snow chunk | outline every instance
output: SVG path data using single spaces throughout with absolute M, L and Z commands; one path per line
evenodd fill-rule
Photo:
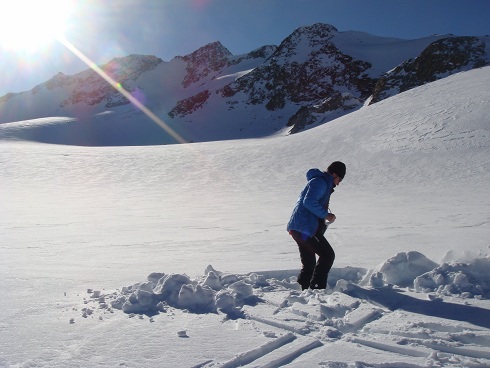
M 217 291 L 221 290 L 224 286 L 222 285 L 219 277 L 215 271 L 210 271 L 207 275 L 206 280 L 205 278 L 204 285 L 205 285 L 214 290 Z
M 252 285 L 251 285 L 243 280 L 240 280 L 230 285 L 229 288 L 235 292 L 238 298 L 242 300 L 247 298 L 253 295 L 253 290 Z
M 185 274 L 152 273 L 147 278 L 148 282 L 123 287 L 119 295 L 115 294 L 103 296 L 105 300 L 109 298 L 113 299 L 111 303 L 112 307 L 129 314 L 144 314 L 151 315 L 166 311 L 166 306 L 171 306 L 175 308 L 185 309 L 193 313 L 225 313 L 228 317 L 235 318 L 241 316 L 240 308 L 245 304 L 256 301 L 253 287 L 268 286 L 269 284 L 264 276 L 253 273 L 246 275 L 225 275 L 221 272 L 215 270 L 209 265 L 205 271 L 206 276 L 202 278 L 191 279 Z
M 158 283 L 155 289 L 155 293 L 162 299 L 166 299 L 168 298 L 175 299 L 183 285 L 189 284 L 192 282 L 188 276 L 181 274 L 172 274 L 166 276 L 158 281 Z
M 456 262 L 446 263 L 416 278 L 414 282 L 415 290 L 419 292 L 436 292 L 440 294 L 447 295 L 456 294 L 465 297 L 472 297 L 476 295 L 482 297 L 486 297 L 490 292 L 490 276 L 488 272 L 490 265 L 490 256 L 476 259 L 466 263 L 462 262 Z
M 434 269 L 438 264 L 430 260 L 421 253 L 414 251 L 402 252 L 389 259 L 376 269 L 369 273 L 363 280 L 364 284 L 368 284 L 374 287 L 382 286 L 382 282 L 405 287 L 408 286 L 413 286 L 414 279 L 419 276 Z M 382 273 L 382 277 L 378 273 Z
M 194 286 L 191 284 L 181 286 L 178 298 L 178 304 L 182 309 L 187 309 L 192 312 L 199 313 L 203 313 L 214 312 L 216 309 L 214 299 L 214 293 L 212 289 L 205 285 L 198 285 Z

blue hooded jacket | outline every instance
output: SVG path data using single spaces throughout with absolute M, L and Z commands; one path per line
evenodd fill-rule
M 314 236 L 318 228 L 319 223 L 319 219 L 324 219 L 328 213 L 328 204 L 334 185 L 334 178 L 330 173 L 324 172 L 318 169 L 310 169 L 306 175 L 308 182 L 297 201 L 287 227 L 288 231 L 294 230 L 310 237 Z

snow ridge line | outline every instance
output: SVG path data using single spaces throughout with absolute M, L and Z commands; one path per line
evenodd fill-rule
M 213 360 L 211 359 L 209 360 L 208 360 L 202 363 L 192 366 L 191 368 L 202 368 L 209 364 L 213 362 Z
M 490 359 L 490 352 L 483 350 L 464 347 L 459 347 L 449 346 L 430 341 L 418 341 L 417 343 L 432 350 L 439 351 L 451 354 L 479 359 Z M 384 343 L 354 337 L 347 340 L 351 342 L 360 344 L 381 350 L 416 357 L 427 357 L 431 354 L 428 352 L 424 352 L 415 348 L 413 344 L 409 349 L 401 346 Z
M 352 322 L 343 327 L 339 327 L 340 330 L 345 333 L 346 332 L 352 332 L 361 330 L 364 326 L 373 321 L 382 317 L 383 317 L 383 313 L 381 311 L 377 310 L 372 310 L 374 311 L 371 311 L 365 315 L 353 320 Z M 346 317 L 349 317 L 352 313 L 346 315 Z
M 490 352 L 488 351 L 475 349 L 464 347 L 456 347 L 439 344 L 433 341 L 422 341 L 419 343 L 429 348 L 451 354 L 469 357 L 480 359 L 490 359 Z
M 422 357 L 426 358 L 431 354 L 428 352 L 415 349 L 413 347 L 407 348 L 401 346 L 378 342 L 370 340 L 363 339 L 354 337 L 345 340 L 353 343 L 357 343 L 362 345 L 374 348 L 380 350 L 387 351 L 404 355 L 416 357 Z
M 297 348 L 289 353 L 283 355 L 262 366 L 262 368 L 277 368 L 285 365 L 291 362 L 300 356 L 316 348 L 323 346 L 323 344 L 319 340 L 315 339 Z
M 242 366 L 248 364 L 273 351 L 279 348 L 284 345 L 289 343 L 296 339 L 295 335 L 289 332 L 282 336 L 256 348 L 238 355 L 222 365 L 221 368 L 234 368 Z
M 247 318 L 259 322 L 275 327 L 289 331 L 296 333 L 300 335 L 305 335 L 310 332 L 308 328 L 300 329 L 281 323 L 270 320 L 257 316 L 252 316 L 254 315 L 247 314 Z
M 490 347 L 490 335 L 481 335 L 481 331 L 477 330 L 465 330 L 473 332 L 474 336 L 460 335 L 454 334 L 450 334 L 445 337 L 438 336 L 437 339 L 440 341 L 448 341 L 459 342 L 465 344 L 471 344 L 481 346 L 482 348 L 486 348 Z M 408 338 L 414 341 L 424 340 L 431 339 L 431 335 L 426 332 L 416 332 L 392 331 L 384 329 L 370 327 L 368 330 L 371 334 L 375 333 L 376 334 L 398 336 Z M 433 327 L 433 329 L 437 331 L 438 326 Z M 441 328 L 438 330 L 444 331 L 447 329 Z

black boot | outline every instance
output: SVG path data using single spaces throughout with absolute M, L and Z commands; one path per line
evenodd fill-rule
M 310 282 L 309 287 L 312 289 L 326 289 L 327 285 L 328 271 L 325 270 L 325 267 L 318 267 L 318 264 L 315 268 L 313 275 Z
M 311 275 L 311 273 L 304 272 L 304 270 L 302 270 L 299 275 L 297 281 L 301 286 L 302 290 L 308 289 L 310 285 Z

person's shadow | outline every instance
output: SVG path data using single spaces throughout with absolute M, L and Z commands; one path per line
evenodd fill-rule
M 470 323 L 485 328 L 490 328 L 490 310 L 474 306 L 457 304 L 440 301 L 421 300 L 404 294 L 391 288 L 364 289 L 356 285 L 351 285 L 350 291 L 343 291 L 347 294 L 353 297 L 366 299 L 374 303 L 385 307 L 392 311 L 399 309 L 415 313 L 457 321 Z

